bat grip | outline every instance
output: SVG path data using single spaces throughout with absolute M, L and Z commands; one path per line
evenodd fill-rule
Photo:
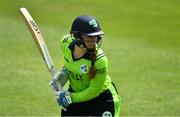
M 53 79 L 54 77 L 55 79 L 55 76 L 57 72 L 53 66 L 51 70 L 50 71 Z

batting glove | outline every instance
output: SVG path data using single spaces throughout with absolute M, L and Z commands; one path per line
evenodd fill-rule
M 62 90 L 64 91 L 59 91 L 59 96 L 57 100 L 57 101 L 60 106 L 67 107 L 69 106 L 70 103 L 71 105 L 72 101 L 70 96 L 70 92 L 68 91 L 66 91 Z

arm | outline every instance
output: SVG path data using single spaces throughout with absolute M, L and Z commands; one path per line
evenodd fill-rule
M 57 79 L 61 84 L 63 88 L 65 84 L 66 84 L 68 80 L 67 69 L 64 67 L 62 67 L 61 71 L 57 73 Z
M 55 80 L 54 80 L 56 84 L 60 84 L 59 83 L 63 86 L 62 87 L 67 83 L 68 79 L 67 70 L 65 66 L 63 67 L 62 67 L 61 71 L 56 73 L 55 78 Z M 71 39 L 70 35 L 66 35 L 61 39 L 60 43 L 60 47 L 64 55 L 66 53 L 67 49 L 67 48 L 70 42 L 71 44 L 72 40 L 72 37 Z
M 64 107 L 70 106 L 68 105 L 72 103 L 70 95 L 70 92 L 68 91 L 63 90 L 59 90 L 58 84 L 59 85 L 61 84 L 62 87 L 65 85 L 68 80 L 67 69 L 64 67 L 63 67 L 60 72 L 57 72 L 54 77 L 54 79 L 50 81 L 50 85 L 51 87 L 54 91 L 56 98 L 57 96 L 57 101 L 60 106 L 63 106 L 63 110 L 67 111 L 66 110 Z

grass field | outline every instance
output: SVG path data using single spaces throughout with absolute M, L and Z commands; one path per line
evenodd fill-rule
M 140 116 L 180 116 L 180 54 L 179 56 L 180 48 L 180 1 L 178 0 L 50 0 L 0 0 L 0 116 L 8 116 L 12 115 L 21 116 L 27 116 L 32 115 L 37 116 L 41 115 L 56 116 L 60 115 L 60 112 L 54 96 L 48 84 L 50 79 L 50 75 L 45 66 L 33 40 L 24 23 L 22 18 L 19 13 L 18 9 L 21 7 L 27 7 L 40 28 L 48 47 L 56 68 L 59 69 L 62 65 L 62 58 L 60 49 L 58 44 L 61 37 L 69 32 L 71 24 L 76 16 L 84 14 L 94 15 L 100 22 L 105 33 L 102 48 L 106 53 L 110 61 L 110 74 L 117 87 L 122 99 L 121 115 L 124 116 L 133 115 Z

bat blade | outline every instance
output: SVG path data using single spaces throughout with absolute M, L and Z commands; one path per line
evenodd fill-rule
M 40 30 L 35 22 L 29 13 L 26 8 L 22 8 L 21 7 L 20 12 L 24 18 L 25 21 L 28 28 L 31 33 L 36 44 L 42 56 L 44 61 L 45 61 L 47 67 L 50 72 L 54 69 L 53 63 L 50 56 L 49 52 L 45 43 L 42 35 L 40 31 Z
M 58 92 L 59 90 L 63 90 L 62 86 L 60 82 L 60 81 L 57 80 L 58 76 L 57 78 L 57 73 L 55 69 L 52 61 L 48 50 L 43 38 L 42 34 L 41 34 L 40 30 L 35 22 L 29 13 L 26 8 L 20 8 L 20 12 L 23 17 L 28 28 L 31 33 L 36 44 L 39 50 L 48 69 L 50 71 L 53 78 L 53 80 L 57 82 L 56 84 L 58 88 L 54 88 L 57 90 L 54 92 Z

